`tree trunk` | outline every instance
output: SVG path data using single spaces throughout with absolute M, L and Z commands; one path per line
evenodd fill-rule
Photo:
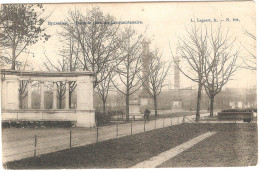
M 103 113 L 106 114 L 106 103 L 105 99 L 102 100 L 103 104 Z
M 12 63 L 11 70 L 15 70 L 15 59 L 16 61 L 15 55 L 16 57 L 15 50 L 15 43 L 13 40 L 12 47 Z
M 72 93 L 73 92 L 69 91 L 69 107 L 71 110 L 71 101 Z
M 158 116 L 157 109 L 157 96 L 154 96 L 154 106 L 155 114 L 155 118 L 159 117 Z
M 63 99 L 59 98 L 59 109 L 62 109 L 62 100 Z
M 211 96 L 210 99 L 210 117 L 214 117 L 213 116 L 214 110 L 213 112 L 214 108 L 214 96 Z
M 128 123 L 129 119 L 129 94 L 126 94 L 126 120 Z
M 198 94 L 197 99 L 196 115 L 196 122 L 198 122 L 200 118 L 200 104 L 201 98 L 202 84 L 199 82 Z
M 21 110 L 23 105 L 22 102 L 22 98 L 20 94 L 19 97 L 20 108 Z

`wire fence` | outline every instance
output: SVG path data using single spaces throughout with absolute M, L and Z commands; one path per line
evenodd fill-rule
M 35 157 L 44 154 L 57 151 L 74 147 L 79 146 L 100 142 L 101 141 L 113 139 L 138 133 L 150 131 L 156 129 L 172 126 L 187 122 L 194 122 L 194 118 L 191 116 L 185 116 L 181 117 L 161 118 L 145 121 L 137 121 L 128 123 L 112 125 L 108 126 L 96 127 L 86 130 L 69 130 L 68 132 L 56 133 L 52 133 L 47 136 L 46 135 L 43 137 L 35 135 L 33 138 L 29 138 L 25 140 L 18 139 L 11 142 L 7 142 L 2 144 L 3 146 L 2 150 L 3 158 L 3 162 L 17 160 L 29 157 Z M 8 147 L 3 147 L 6 145 Z

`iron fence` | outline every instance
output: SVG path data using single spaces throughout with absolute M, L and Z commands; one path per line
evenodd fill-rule
M 85 131 L 86 130 L 69 130 L 68 132 L 47 134 L 49 136 L 44 136 L 36 135 L 32 138 L 26 139 L 17 139 L 10 142 L 3 142 L 2 146 L 6 145 L 10 145 L 2 148 L 3 162 L 6 162 L 25 158 L 30 157 L 35 157 L 44 154 L 74 147 L 86 145 L 99 142 L 101 141 L 108 140 L 130 135 L 153 130 L 183 123 L 188 122 L 193 122 L 194 118 L 191 116 L 184 116 L 182 117 L 161 118 L 145 121 L 132 121 L 128 123 L 112 125 L 110 126 L 94 127 Z

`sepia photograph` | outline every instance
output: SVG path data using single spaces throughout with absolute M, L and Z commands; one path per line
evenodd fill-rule
M 119 169 L 221 167 L 254 167 L 258 165 L 257 85 L 256 30 L 256 3 L 252 1 L 236 1 L 164 2 L 118 2 L 4 3 L 0 4 L 0 49 L 1 99 L 1 161 L 3 170 L 66 169 Z

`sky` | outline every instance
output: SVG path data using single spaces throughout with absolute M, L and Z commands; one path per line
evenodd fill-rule
M 255 35 L 256 19 L 254 2 L 199 2 L 172 2 L 158 3 L 152 2 L 154 3 L 106 3 L 101 4 L 97 3 L 81 4 L 44 4 L 46 14 L 52 13 L 43 26 L 47 27 L 46 33 L 50 34 L 51 38 L 47 42 L 43 43 L 41 41 L 29 48 L 33 54 L 25 55 L 18 58 L 23 59 L 27 58 L 30 63 L 34 66 L 34 70 L 46 70 L 43 66 L 43 62 L 45 59 L 45 55 L 54 61 L 59 58 L 59 51 L 62 43 L 56 33 L 62 31 L 59 25 L 52 26 L 48 26 L 47 22 L 59 22 L 65 20 L 69 10 L 79 9 L 83 12 L 96 6 L 99 6 L 104 13 L 108 13 L 114 16 L 119 21 L 142 21 L 144 24 L 134 25 L 135 29 L 141 33 L 146 29 L 145 36 L 151 40 L 150 50 L 157 46 L 163 54 L 162 59 L 167 60 L 172 59 L 170 48 L 173 50 L 174 55 L 176 55 L 176 45 L 178 38 L 185 35 L 185 29 L 194 24 L 190 20 L 205 19 L 211 19 L 211 22 L 215 19 L 219 21 L 228 18 L 232 22 L 223 22 L 223 29 L 229 29 L 231 34 L 237 40 L 238 49 L 241 49 L 241 57 L 247 56 L 246 52 L 242 50 L 244 46 L 255 44 L 255 42 L 243 33 L 244 29 Z M 256 86 L 256 71 L 244 70 L 239 70 L 225 87 L 246 88 L 252 88 Z M 181 88 L 189 87 L 191 86 L 196 87 L 196 83 L 192 82 L 181 74 Z M 166 82 L 173 84 L 173 73 L 170 74 Z M 219 23 L 209 22 L 203 24 L 207 26 L 216 25 Z M 237 62 L 242 64 L 242 59 Z M 233 19 L 239 20 L 234 22 Z

